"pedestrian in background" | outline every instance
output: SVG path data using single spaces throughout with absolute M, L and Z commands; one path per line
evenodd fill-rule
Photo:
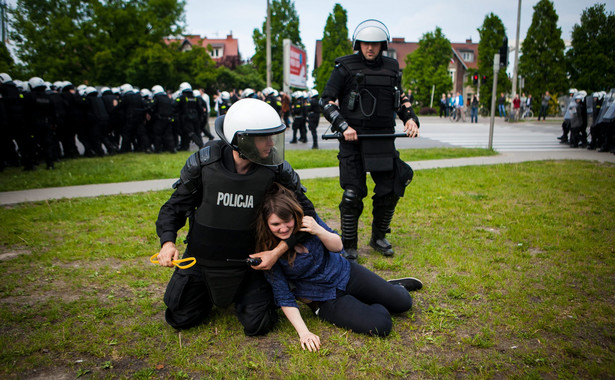
M 472 98 L 471 105 L 471 122 L 477 123 L 478 117 L 478 108 L 479 104 L 478 97 L 475 93 Z
M 506 117 L 506 112 L 505 107 L 506 99 L 504 93 L 501 93 L 500 97 L 498 99 L 498 106 L 499 116 L 502 117 Z
M 546 119 L 546 117 L 550 100 L 551 100 L 551 95 L 550 97 L 549 91 L 546 91 L 544 95 L 542 96 L 541 105 L 538 117 L 539 122 L 542 115 L 543 121 L 547 120 Z

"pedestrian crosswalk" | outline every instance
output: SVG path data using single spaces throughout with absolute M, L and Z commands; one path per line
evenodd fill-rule
M 492 144 L 493 149 L 500 152 L 511 151 L 549 151 L 570 149 L 567 145 L 558 143 L 557 134 L 553 130 L 542 132 L 526 128 L 504 127 L 500 126 L 494 129 Z M 489 130 L 488 126 L 475 126 L 468 128 L 461 128 L 453 132 L 450 130 L 443 130 L 439 128 L 430 129 L 426 128 L 422 130 L 421 137 L 438 141 L 454 146 L 470 148 L 488 148 L 489 144 Z
M 424 118 L 421 122 L 420 135 L 419 139 L 401 138 L 396 139 L 396 148 L 403 149 L 444 147 L 489 148 L 489 124 L 487 120 L 477 123 L 451 123 L 446 119 Z M 542 151 L 558 151 L 570 149 L 568 145 L 559 143 L 557 136 L 561 135 L 561 126 L 556 123 L 547 124 L 534 122 L 527 122 L 515 124 L 506 123 L 497 119 L 494 126 L 492 148 L 498 152 L 517 151 L 521 152 Z M 319 144 L 320 149 L 338 149 L 338 140 L 322 140 L 321 136 L 325 133 L 331 133 L 328 122 L 323 118 L 318 128 Z M 288 145 L 286 149 L 310 149 L 312 143 Z M 403 127 L 398 120 L 396 132 L 403 133 Z M 290 140 L 291 132 L 290 129 L 287 133 L 287 139 Z M 311 141 L 311 135 L 307 138 Z

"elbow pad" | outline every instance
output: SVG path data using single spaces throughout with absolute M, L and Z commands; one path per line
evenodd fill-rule
M 418 119 L 414 112 L 413 108 L 411 107 L 412 106 L 408 107 L 406 105 L 402 104 L 402 105 L 399 112 L 398 111 L 398 115 L 404 124 L 410 119 L 414 120 L 418 127 L 420 127 L 420 124 Z
M 334 132 L 338 132 L 342 133 L 348 128 L 348 124 L 344 119 L 339 111 L 338 106 L 332 103 L 327 103 L 326 105 L 322 106 L 323 114 L 326 119 L 332 124 L 332 129 Z
M 186 163 L 182 169 L 180 174 L 180 178 L 173 187 L 176 188 L 181 184 L 187 189 L 189 193 L 194 194 L 199 190 L 202 184 L 201 179 L 201 171 L 202 165 L 208 161 L 210 157 L 210 147 L 206 147 L 193 154 L 187 159 Z

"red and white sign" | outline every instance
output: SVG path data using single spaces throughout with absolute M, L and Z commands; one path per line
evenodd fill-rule
M 289 64 L 290 72 L 289 83 L 291 87 L 303 88 L 307 88 L 307 56 L 305 51 L 294 45 L 290 44 Z

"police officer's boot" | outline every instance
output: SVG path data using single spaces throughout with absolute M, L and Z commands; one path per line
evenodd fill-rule
M 393 194 L 388 196 L 374 199 L 373 206 L 372 236 L 370 242 L 371 247 L 385 256 L 391 256 L 395 254 L 391 244 L 385 237 L 387 233 L 390 233 L 390 224 L 392 220 L 397 202 L 399 198 Z
M 294 127 L 292 132 L 293 136 L 290 142 L 288 143 L 292 144 L 296 144 L 297 142 L 297 129 L 294 129 Z
M 358 239 L 358 221 L 363 209 L 363 203 L 357 192 L 352 189 L 345 189 L 342 200 L 339 206 L 341 217 L 342 241 L 343 239 L 344 251 L 343 256 L 349 260 L 356 260 L 358 257 L 357 247 Z

